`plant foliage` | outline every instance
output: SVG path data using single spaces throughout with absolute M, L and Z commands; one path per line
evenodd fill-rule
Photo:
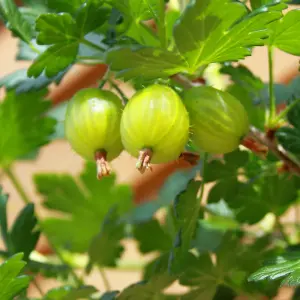
M 234 299 L 237 295 L 252 299 L 275 298 L 283 284 L 297 287 L 294 298 L 298 298 L 300 281 L 299 230 L 299 219 L 288 225 L 281 218 L 286 212 L 298 209 L 300 185 L 300 99 L 299 76 L 287 84 L 275 83 L 273 76 L 274 49 L 278 49 L 289 55 L 300 56 L 299 32 L 300 10 L 289 4 L 298 5 L 300 1 L 260 0 L 243 1 L 225 0 L 34 0 L 24 0 L 20 6 L 12 0 L 0 0 L 0 19 L 17 41 L 18 49 L 15 59 L 29 64 L 29 68 L 19 69 L 0 78 L 0 87 L 4 91 L 0 104 L 0 175 L 7 178 L 0 189 L 0 231 L 1 237 L 0 300 L 73 300 L 77 299 L 128 300 L 170 300 L 175 299 L 198 300 Z M 108 68 L 103 78 L 95 78 L 100 89 L 109 89 L 117 94 L 125 106 L 130 102 L 120 82 L 128 85 L 138 92 L 153 84 L 164 84 L 176 91 L 180 97 L 190 88 L 201 85 L 209 85 L 224 90 L 238 100 L 246 110 L 250 125 L 248 133 L 242 137 L 236 150 L 226 154 L 204 153 L 193 144 L 193 124 L 190 124 L 191 138 L 178 161 L 189 163 L 188 169 L 175 171 L 167 177 L 155 195 L 138 204 L 134 204 L 135 190 L 127 184 L 120 184 L 115 173 L 97 180 L 96 168 L 103 170 L 103 148 L 96 150 L 96 163 L 87 161 L 79 175 L 46 172 L 34 174 L 32 181 L 47 217 L 40 213 L 27 191 L 25 181 L 19 179 L 15 167 L 19 161 L 36 159 L 42 148 L 57 139 L 65 140 L 64 121 L 67 103 L 57 105 L 48 92 L 65 84 L 74 72 L 80 74 L 82 65 L 89 69 L 104 63 Z M 132 267 L 125 254 L 131 240 L 141 255 L 150 255 L 151 260 L 134 262 L 142 276 L 142 280 L 120 288 L 106 274 L 106 268 L 119 269 Z M 269 79 L 265 82 L 244 65 L 243 59 L 251 55 L 256 47 L 265 48 Z M 56 288 L 41 292 L 39 297 L 31 298 L 30 282 L 38 286 L 39 275 L 57 280 Z M 16 194 L 7 195 L 9 180 L 25 204 L 13 219 L 9 213 Z M 100 273 L 105 289 L 87 284 L 87 277 L 92 271 Z M 221 138 L 218 128 L 224 125 L 228 132 L 234 132 L 218 119 L 206 124 L 204 130 L 215 128 L 215 138 Z M 39 253 L 37 245 L 41 234 L 47 238 L 53 253 Z M 90 147 L 82 139 L 91 133 L 80 131 L 80 122 L 89 122 L 76 115 L 81 147 Z M 159 121 L 165 121 L 158 118 L 148 134 L 150 138 L 160 130 Z M 178 283 L 185 288 L 173 293 L 173 283 Z M 146 122 L 153 115 L 150 111 L 140 119 Z M 221 109 L 216 105 L 207 115 Z M 135 122 L 136 114 L 129 122 Z

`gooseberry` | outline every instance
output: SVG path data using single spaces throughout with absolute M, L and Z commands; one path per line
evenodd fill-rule
M 98 169 L 97 173 L 98 178 L 110 174 L 110 168 L 107 162 L 112 160 L 119 155 L 123 148 L 120 136 L 120 122 L 122 111 L 122 104 L 119 98 L 111 92 L 102 90 L 95 88 L 89 88 L 78 91 L 68 104 L 65 120 L 65 135 L 72 147 L 74 151 L 87 160 L 96 160 Z
M 180 98 L 174 90 L 167 86 L 154 84 L 136 93 L 129 101 L 125 107 L 121 120 L 121 136 L 124 147 L 131 155 L 138 158 L 136 166 L 141 172 L 150 167 L 150 161 L 153 163 L 164 163 L 178 159 L 185 146 L 188 141 L 189 131 L 189 119 L 187 111 Z
M 249 123 L 247 113 L 241 103 L 234 97 L 230 94 L 207 86 L 201 86 L 199 87 L 194 87 L 184 92 L 183 97 L 183 101 L 189 113 L 191 125 L 191 139 L 194 145 L 200 150 L 214 154 L 222 154 L 234 151 L 239 145 L 244 136 L 246 135 L 249 129 Z

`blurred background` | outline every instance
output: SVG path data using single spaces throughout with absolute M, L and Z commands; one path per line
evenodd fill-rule
M 67 142 L 63 140 L 58 140 L 43 148 L 37 160 L 32 162 L 24 162 L 15 164 L 15 171 L 21 180 L 29 196 L 36 202 L 39 213 L 44 216 L 45 214 L 39 202 L 40 198 L 34 189 L 32 182 L 32 175 L 36 173 L 50 172 L 77 174 L 82 169 L 84 162 L 80 157 L 73 152 Z M 168 175 L 180 168 L 188 168 L 188 164 L 178 162 L 154 167 L 152 172 L 141 175 L 135 170 L 135 160 L 125 152 L 113 162 L 112 166 L 117 175 L 118 182 L 131 185 L 134 192 L 134 201 L 137 203 L 154 199 L 158 190 Z M 53 105 L 57 107 L 72 97 L 75 92 L 84 87 L 93 86 L 102 77 L 106 70 L 106 65 L 99 65 L 95 67 L 83 66 L 75 66 L 58 86 L 52 87 L 48 98 L 53 101 Z M 0 64 L 0 78 L 16 70 L 28 67 L 30 62 L 15 61 L 18 40 L 12 37 L 10 32 L 0 24 L 0 43 L 1 47 Z M 277 83 L 287 83 L 298 75 L 298 58 L 276 50 L 274 64 L 275 70 L 275 79 Z M 268 80 L 267 50 L 261 47 L 255 49 L 253 55 L 242 62 L 253 72 L 264 80 Z M 0 183 L 3 187 L 5 192 L 10 195 L 9 208 L 9 222 L 10 224 L 23 206 L 23 203 L 9 181 L 4 175 L 0 173 Z M 138 271 L 108 271 L 108 277 L 113 289 L 121 289 L 140 279 Z M 133 243 L 127 243 L 125 256 L 128 261 L 137 261 L 141 259 Z M 41 238 L 37 250 L 43 253 L 50 251 L 46 240 Z M 46 290 L 54 286 L 54 282 L 40 278 L 42 289 Z M 89 277 L 90 282 L 101 288 L 101 279 L 93 274 Z M 290 298 L 288 288 L 277 299 L 283 300 Z M 128 97 L 133 93 L 129 86 L 120 86 Z M 31 290 L 32 296 L 39 295 L 33 286 Z M 290 212 L 285 218 L 292 218 L 294 213 Z M 5 91 L 1 90 L 0 94 L 2 98 Z M 178 290 L 181 287 L 173 287 Z

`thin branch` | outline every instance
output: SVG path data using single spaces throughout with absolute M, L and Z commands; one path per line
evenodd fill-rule
M 105 289 L 107 290 L 105 291 L 111 291 L 111 287 L 105 271 L 103 268 L 99 267 L 99 271 L 103 281 Z
M 265 136 L 265 134 L 253 126 L 250 127 L 249 137 L 254 139 L 260 143 L 268 147 L 269 150 L 273 152 L 273 154 L 283 161 L 290 171 L 295 174 L 299 176 L 300 176 L 300 165 L 292 159 L 289 155 L 283 148 L 279 147 L 276 143 Z
M 199 86 L 199 84 L 196 84 L 192 82 L 187 78 L 185 76 L 178 74 L 176 74 L 170 77 L 170 78 L 182 85 L 183 87 L 187 89 L 197 86 Z
M 21 184 L 19 180 L 12 170 L 11 168 L 5 168 L 4 171 L 12 183 L 16 190 L 19 194 L 21 198 L 25 204 L 29 204 L 31 202 L 29 198 Z
M 274 96 L 274 92 L 273 65 L 273 50 L 272 46 L 269 46 L 268 49 L 268 53 L 269 71 L 269 124 L 271 124 L 276 114 L 276 101 Z
M 128 101 L 128 99 L 124 93 L 119 87 L 113 80 L 108 79 L 109 84 L 110 82 L 111 87 L 115 89 L 118 93 L 121 98 L 122 98 L 123 104 L 124 105 L 126 105 Z

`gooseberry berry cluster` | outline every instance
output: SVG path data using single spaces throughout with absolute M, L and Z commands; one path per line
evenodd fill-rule
M 137 169 L 143 173 L 146 169 L 151 169 L 150 163 L 158 164 L 173 161 L 179 158 L 184 151 L 189 141 L 199 150 L 213 154 L 224 154 L 235 150 L 249 130 L 249 124 L 247 114 L 242 104 L 230 94 L 207 86 L 194 87 L 183 92 L 182 98 L 169 86 L 154 84 L 136 93 L 123 108 L 121 101 L 113 92 L 93 88 L 83 89 L 76 94 L 68 105 L 65 121 L 65 134 L 75 152 L 89 160 L 96 159 L 98 179 L 111 173 L 108 162 L 117 157 L 124 149 L 130 154 L 138 159 L 136 165 Z

